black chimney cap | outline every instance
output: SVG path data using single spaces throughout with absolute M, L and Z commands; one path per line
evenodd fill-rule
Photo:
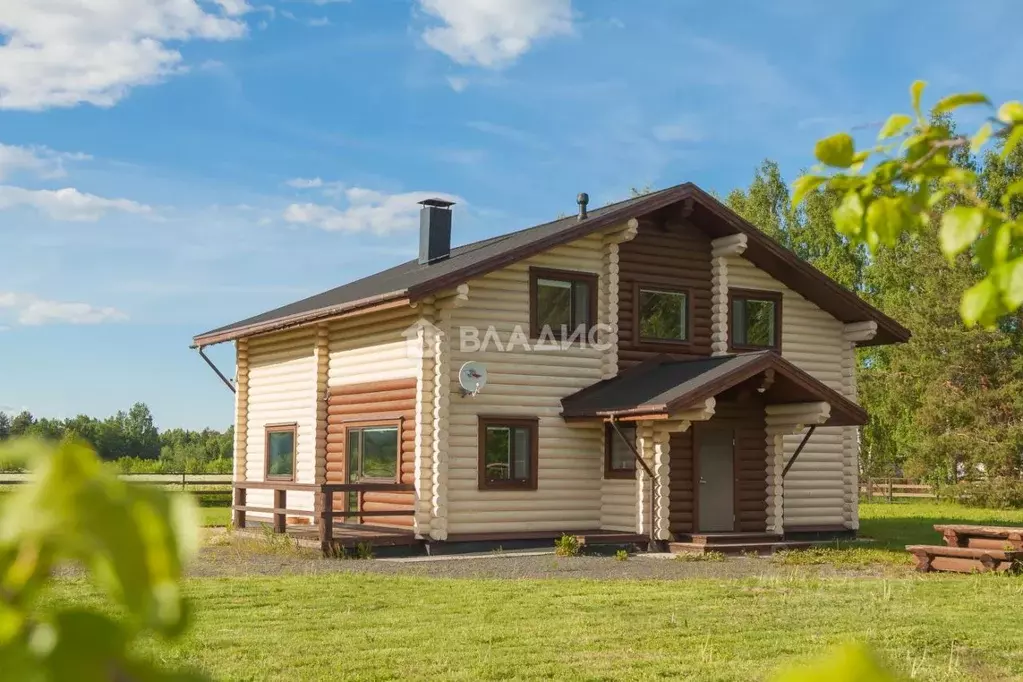
M 456 203 L 438 198 L 430 198 L 417 203 L 424 206 L 429 206 L 441 208 L 447 208 L 454 205 Z

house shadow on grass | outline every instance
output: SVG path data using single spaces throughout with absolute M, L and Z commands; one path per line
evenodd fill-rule
M 959 524 L 1005 526 L 1023 526 L 1023 510 L 994 510 L 965 507 L 950 503 L 930 502 L 862 502 L 859 538 L 874 540 L 872 546 L 879 549 L 889 549 L 903 551 L 906 545 L 915 544 L 943 545 L 942 535 L 933 528 L 937 524 Z

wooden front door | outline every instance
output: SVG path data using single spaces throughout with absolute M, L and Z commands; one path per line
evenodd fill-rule
M 735 433 L 734 429 L 717 426 L 709 426 L 699 430 L 697 441 L 698 530 L 700 532 L 729 532 L 735 530 L 735 487 L 734 454 Z

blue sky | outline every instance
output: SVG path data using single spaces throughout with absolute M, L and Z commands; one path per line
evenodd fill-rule
M 812 162 L 813 141 L 838 130 L 874 124 L 907 105 L 907 86 L 916 77 L 930 81 L 933 96 L 965 88 L 983 90 L 997 100 L 1018 98 L 1023 66 L 1017 40 L 1023 12 L 1018 2 L 892 2 L 602 0 L 54 0 L 4 0 L 0 19 L 0 411 L 30 410 L 44 416 L 107 415 L 140 399 L 150 404 L 161 427 L 228 426 L 233 398 L 189 347 L 192 335 L 326 289 L 413 257 L 417 249 L 415 202 L 425 194 L 457 197 L 454 240 L 461 243 L 534 224 L 575 209 L 575 194 L 586 190 L 596 206 L 625 196 L 633 185 L 661 187 L 689 180 L 720 194 L 749 182 L 754 167 L 766 156 L 778 161 L 789 178 Z M 210 351 L 225 370 L 233 371 L 230 345 Z

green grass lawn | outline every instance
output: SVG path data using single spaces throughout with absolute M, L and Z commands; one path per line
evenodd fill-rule
M 921 680 L 1023 680 L 1023 578 L 986 575 L 921 575 L 900 569 L 888 577 L 814 577 L 810 571 L 794 565 L 790 577 L 664 581 L 520 580 L 414 578 L 351 573 L 191 579 L 186 586 L 194 604 L 195 624 L 185 638 L 172 644 L 148 642 L 142 646 L 168 665 L 198 667 L 220 680 L 368 680 L 651 679 L 764 680 L 780 667 L 817 657 L 831 645 L 855 639 L 868 643 L 902 674 Z M 997 512 L 932 503 L 862 504 L 862 533 L 878 539 L 874 550 L 836 550 L 834 554 L 871 552 L 884 562 L 905 561 L 904 543 L 941 542 L 931 525 L 948 521 L 1023 525 L 1023 511 Z M 92 603 L 91 590 L 81 582 L 69 582 L 58 588 L 59 595 Z
M 231 511 L 230 507 L 224 506 L 214 506 L 210 507 L 204 506 L 199 508 L 199 512 L 201 525 L 205 527 L 222 526 L 227 526 L 231 519 Z
M 774 579 L 607 582 L 562 579 L 525 581 L 422 579 L 352 574 L 192 580 L 187 588 L 195 603 L 196 623 L 186 638 L 172 645 L 147 645 L 165 664 L 195 666 L 222 680 L 348 680 L 645 679 L 762 680 L 781 666 L 819 656 L 830 645 L 854 639 L 869 643 L 902 673 L 926 680 L 1008 680 L 1023 677 L 1023 629 L 1019 625 L 1019 606 L 1023 601 L 1023 580 L 998 576 L 933 576 L 898 579 Z

